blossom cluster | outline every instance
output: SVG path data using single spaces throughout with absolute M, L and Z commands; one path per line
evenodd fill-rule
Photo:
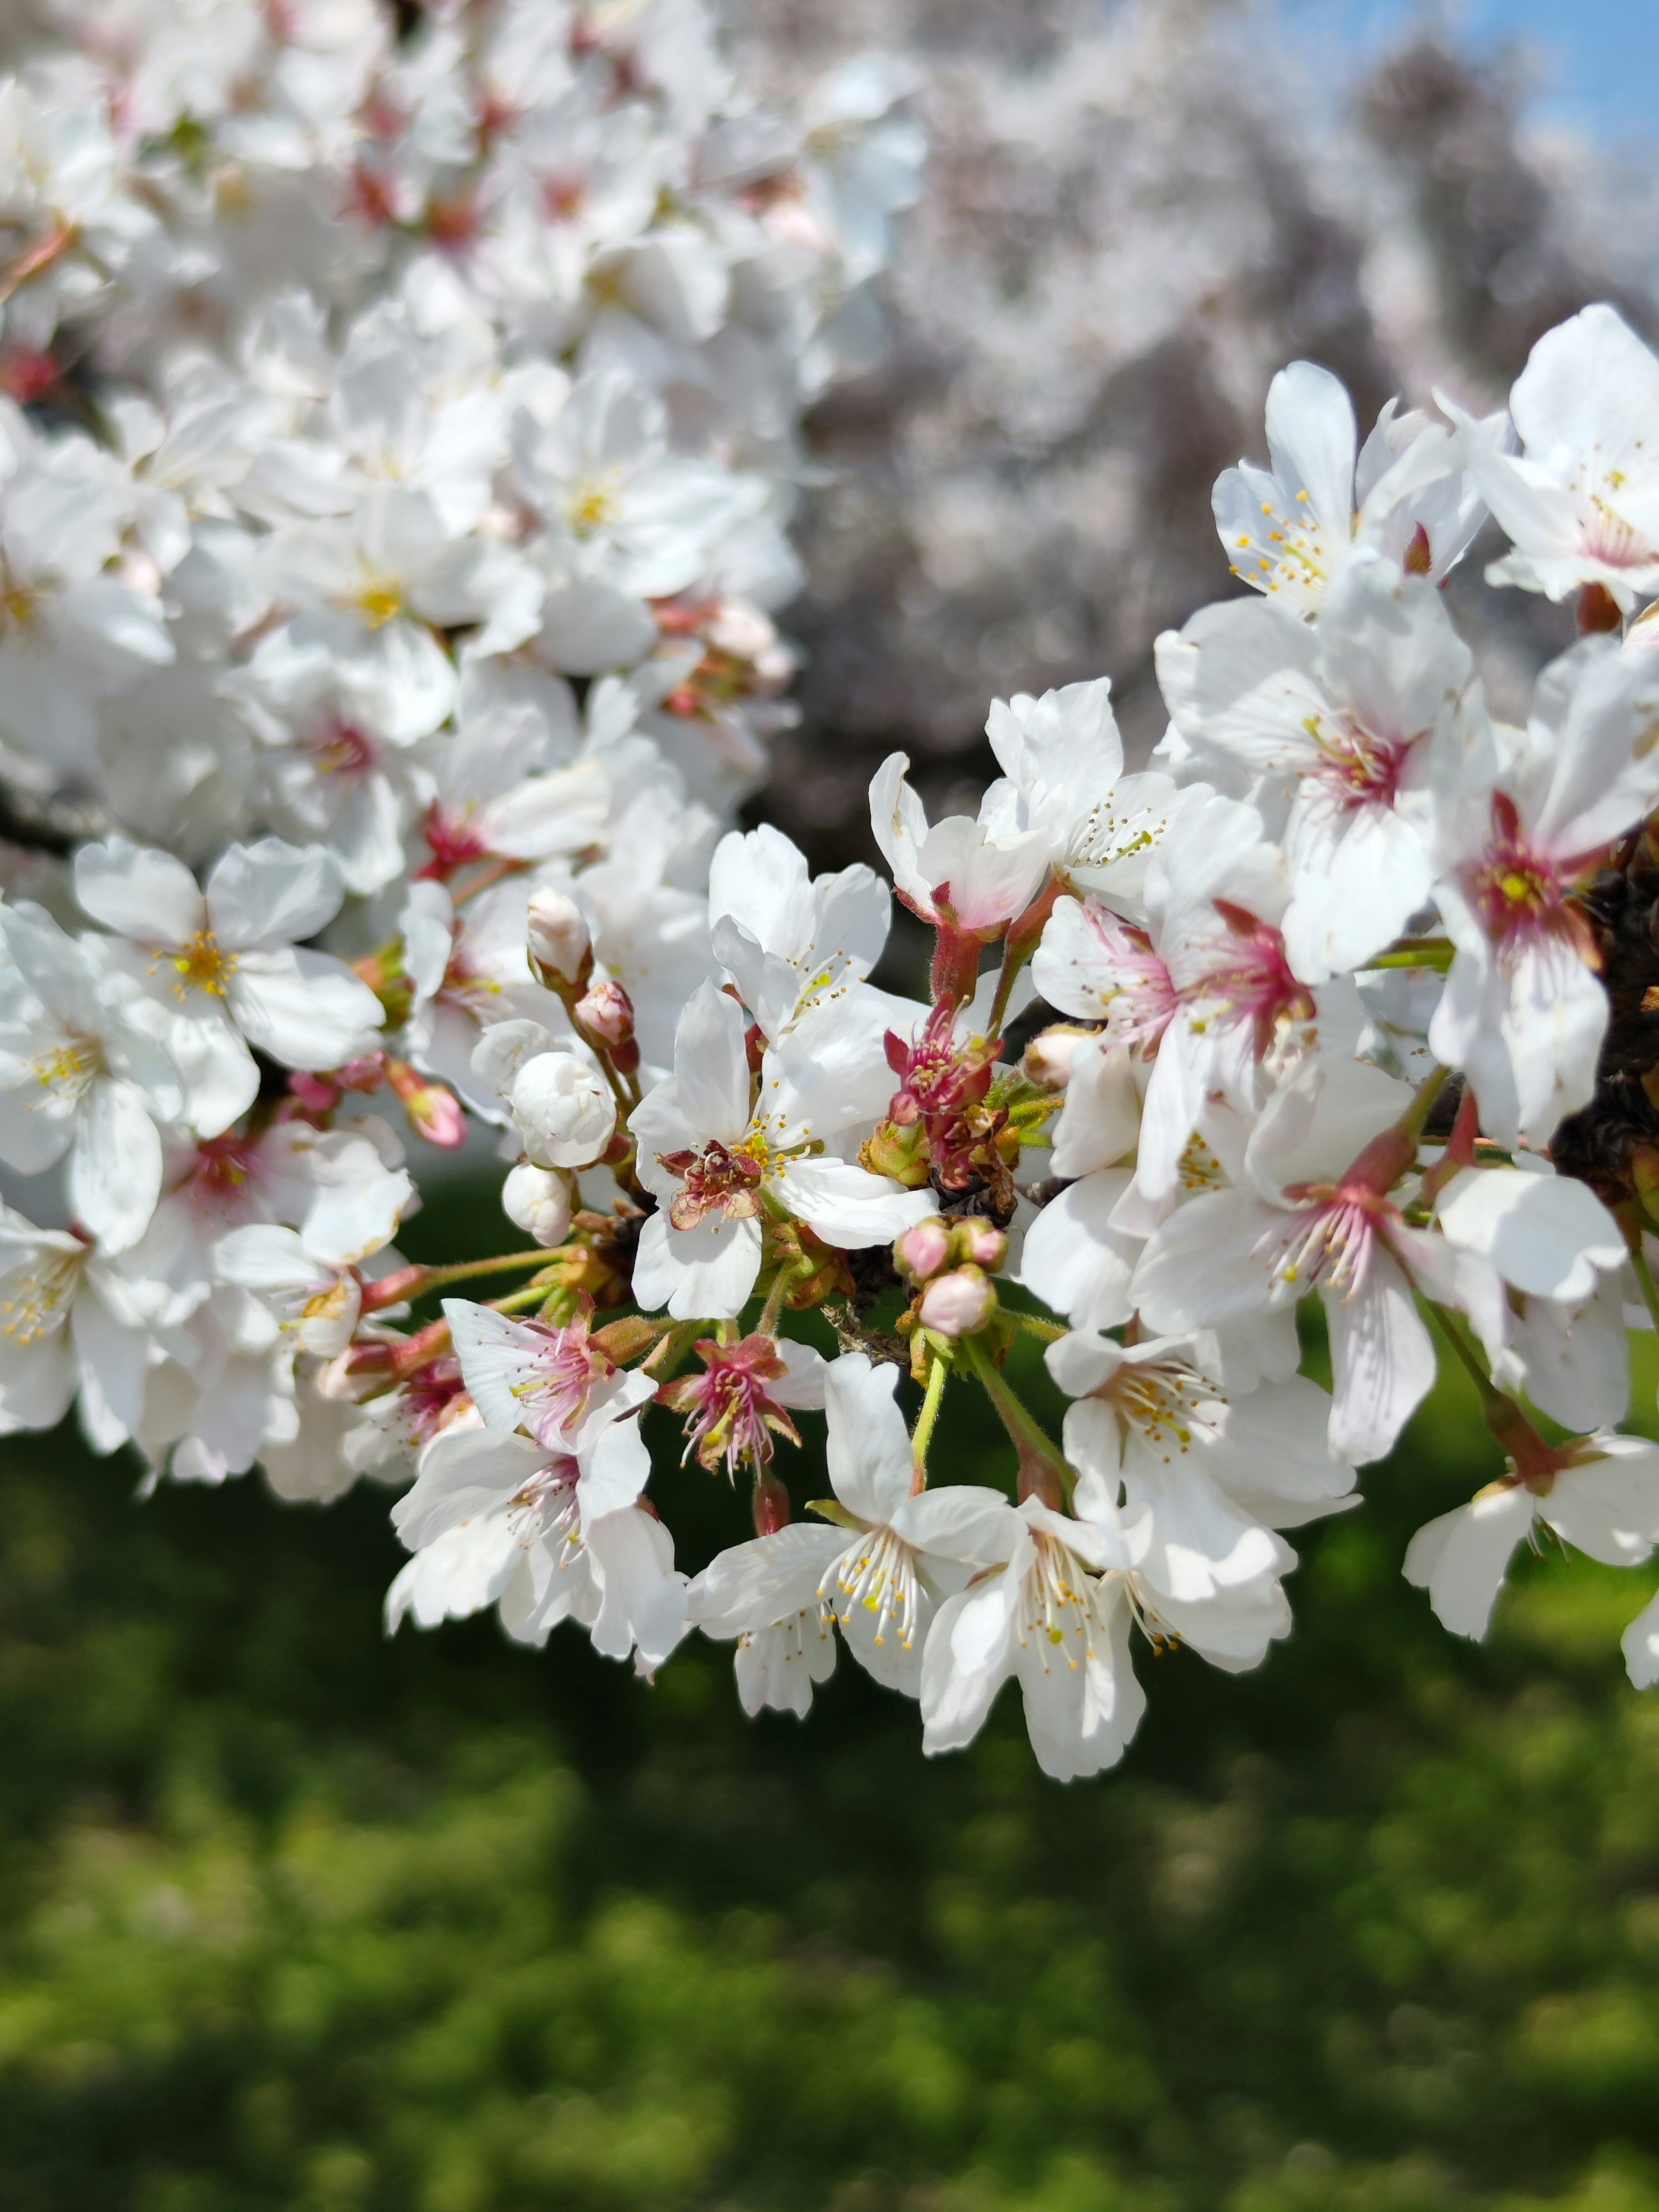
M 1405 1567 L 1450 1628 L 1478 1635 L 1523 1537 L 1636 1565 L 1659 1542 L 1659 1449 L 1630 1434 L 1627 1326 L 1659 1319 L 1649 1236 L 1659 1230 L 1659 364 L 1610 308 L 1592 308 L 1542 338 L 1502 415 L 1385 411 L 1363 443 L 1341 384 L 1305 362 L 1273 380 L 1264 465 L 1243 463 L 1215 487 L 1215 522 L 1240 590 L 1159 642 L 1170 730 L 1146 770 L 1127 773 L 1106 678 L 994 703 L 986 728 L 1001 773 L 973 815 L 929 822 L 896 754 L 873 779 L 871 823 L 899 898 L 933 938 L 926 1000 L 872 982 L 891 922 L 890 888 L 862 864 L 819 878 L 776 829 L 719 831 L 763 759 L 791 662 L 769 618 L 795 581 L 786 532 L 799 409 L 871 337 L 867 288 L 921 156 L 890 65 L 854 64 L 791 123 L 747 100 L 691 2 L 411 9 L 225 4 L 69 11 L 82 38 L 8 82 L 0 714 L 15 805 L 93 814 L 63 866 L 15 858 L 0 915 L 0 1162 L 60 1193 L 62 1228 L 0 1212 L 0 1425 L 44 1428 L 75 1404 L 95 1448 L 133 1447 L 155 1479 L 218 1481 L 259 1464 L 281 1495 L 327 1500 L 367 1474 L 399 1488 L 389 1627 L 495 1609 L 530 1644 L 567 1619 L 648 1677 L 692 1630 L 733 1642 L 743 1705 L 805 1713 L 838 1649 L 919 1705 L 928 1751 L 965 1745 L 1013 1678 L 1039 1762 L 1063 1779 L 1113 1764 L 1140 1719 L 1135 1639 L 1245 1669 L 1289 1631 L 1287 1530 L 1351 1506 L 1449 1358 L 1469 1371 L 1506 1473 L 1414 1539 Z M 1583 635 L 1541 678 L 1524 727 L 1496 720 L 1437 588 L 1492 516 L 1512 541 L 1490 580 L 1572 603 Z M 501 1209 L 526 1241 L 489 1260 L 408 1263 L 394 1241 L 420 1198 L 410 1162 L 475 1137 L 500 1154 Z M 754 1528 L 691 1577 L 677 1564 L 664 1493 L 723 1474 Z M 981 1392 L 1009 1440 L 1006 1488 L 951 1480 L 936 1425 L 950 1389 Z M 832 1495 L 798 1519 L 783 1452 L 822 1412 Z M 1056 1437 L 1014 1387 L 1023 1335 L 1068 1404 Z M 1298 1315 L 1315 1298 L 1328 1328 L 1333 1388 L 1303 1374 Z M 1659 1606 L 1626 1638 L 1633 1678 L 1659 1680 Z M 646 1410 L 684 1430 L 683 1474 L 653 1467 Z

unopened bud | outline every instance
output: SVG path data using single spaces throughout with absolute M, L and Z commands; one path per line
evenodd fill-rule
M 1069 1080 L 1073 1058 L 1079 1047 L 1089 1041 L 1095 1033 L 1061 1025 L 1042 1032 L 1028 1044 L 1019 1064 L 1021 1075 L 1036 1088 L 1048 1091 L 1064 1091 Z
M 634 1009 L 627 991 L 617 982 L 611 981 L 592 984 L 573 1009 L 574 1020 L 594 1039 L 613 1048 L 631 1040 L 634 1033 Z
M 757 1480 L 753 1495 L 754 1522 L 757 1536 L 769 1535 L 789 1525 L 792 1516 L 788 1492 L 775 1477 L 764 1475 Z
M 572 1010 L 576 1024 L 591 1041 L 606 1052 L 614 1068 L 623 1076 L 633 1073 L 640 1066 L 641 1052 L 634 1033 L 635 1012 L 629 995 L 621 984 L 610 981 L 591 985 Z
M 465 1112 L 454 1095 L 445 1085 L 426 1079 L 406 1062 L 388 1058 L 385 1066 L 387 1079 L 403 1103 L 413 1128 L 427 1142 L 446 1148 L 456 1148 L 465 1142 L 467 1132 Z
M 956 1339 L 980 1330 L 997 1310 L 995 1288 L 978 1268 L 969 1265 L 937 1278 L 928 1284 L 921 1301 L 920 1318 L 922 1328 L 945 1338 Z
M 616 1126 L 616 1103 L 610 1090 L 587 1061 L 573 1051 L 551 1051 L 538 1054 L 520 1066 L 514 1083 L 509 1103 L 532 1164 L 541 1167 L 574 1169 L 589 1166 L 605 1152 Z
M 913 1282 L 925 1282 L 945 1269 L 951 1261 L 951 1249 L 948 1224 L 937 1218 L 917 1224 L 902 1233 L 893 1245 L 896 1267 Z
M 954 1224 L 952 1239 L 957 1257 L 993 1273 L 1000 1269 L 1007 1256 L 1008 1241 L 1005 1232 L 990 1221 L 981 1217 L 965 1217 Z
M 532 968 L 543 971 L 543 980 L 556 989 L 559 981 L 570 986 L 584 984 L 591 969 L 592 957 L 590 932 L 581 908 L 567 893 L 543 886 L 530 896 L 526 918 L 528 954 Z
M 569 1176 L 526 1163 L 517 1164 L 506 1176 L 501 1194 L 502 1208 L 507 1218 L 541 1246 L 552 1247 L 562 1243 L 571 1224 L 571 1196 Z

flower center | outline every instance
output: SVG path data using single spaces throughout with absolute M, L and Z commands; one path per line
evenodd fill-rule
M 1291 969 L 1280 931 L 1226 900 L 1212 902 L 1227 928 L 1228 937 L 1218 949 L 1216 964 L 1182 988 L 1182 996 L 1194 1011 L 1191 1027 L 1200 1032 L 1216 1015 L 1253 1025 L 1255 1058 L 1265 1060 L 1282 1025 L 1312 1020 L 1316 1012 L 1312 994 Z
M 1201 1406 L 1225 1401 L 1224 1394 L 1197 1370 L 1182 1362 L 1162 1364 L 1125 1364 L 1112 1378 L 1104 1394 L 1127 1425 L 1139 1431 L 1167 1465 L 1174 1455 L 1189 1451 L 1194 1428 L 1209 1429 L 1213 1425 L 1199 1412 Z
M 761 1188 L 767 1168 L 764 1139 L 757 1132 L 734 1149 L 714 1139 L 699 1152 L 684 1150 L 659 1158 L 659 1164 L 683 1179 L 684 1188 L 673 1199 L 668 1210 L 672 1224 L 683 1231 L 696 1227 L 710 1212 L 721 1212 L 732 1219 L 757 1218 L 762 1210 Z
M 1096 1656 L 1097 1636 L 1103 1641 L 1108 1632 L 1099 1583 L 1080 1565 L 1064 1543 L 1043 1529 L 1030 1532 L 1036 1558 L 1022 1577 L 1017 1632 L 1023 1649 L 1036 1645 L 1046 1672 L 1050 1669 L 1054 1654 L 1062 1652 L 1069 1669 Z
M 896 1627 L 904 1649 L 911 1648 L 917 1626 L 920 1593 L 915 1572 L 914 1550 L 889 1528 L 868 1530 L 831 1564 L 820 1583 L 820 1591 L 842 1618 L 857 1604 L 876 1616 L 876 1643 L 884 1644 L 890 1625 Z M 831 1595 L 832 1588 L 839 1593 L 839 1602 Z
M 64 1303 L 72 1294 L 84 1255 L 80 1253 L 40 1254 L 33 1271 L 5 1282 L 6 1296 L 0 1299 L 0 1334 L 19 1345 L 29 1345 L 61 1324 Z
M 1506 794 L 1498 793 L 1492 801 L 1492 835 L 1471 879 L 1473 902 L 1491 939 L 1506 949 L 1547 934 L 1575 933 L 1572 915 L 1565 901 L 1568 886 L 1553 859 L 1532 849 L 1521 830 L 1516 808 Z
M 1604 565 L 1616 569 L 1644 566 L 1655 560 L 1654 548 L 1599 494 L 1590 494 L 1588 512 L 1581 524 L 1581 550 Z
M 225 997 L 227 980 L 237 969 L 237 955 L 222 951 L 210 930 L 198 930 L 176 950 L 169 963 L 179 980 L 173 987 L 175 995 L 185 1000 L 191 989 L 198 989 L 217 998 Z
M 522 1405 L 524 1425 L 538 1443 L 551 1446 L 586 1409 L 596 1374 L 610 1371 L 588 1343 L 586 1324 L 580 1322 L 557 1331 L 537 1322 L 526 1325 L 540 1341 L 531 1356 L 534 1370 L 511 1383 L 511 1393 Z
M 356 726 L 337 722 L 304 745 L 322 774 L 360 780 L 377 765 L 377 751 L 371 739 Z
M 199 1143 L 185 1179 L 193 1200 L 222 1207 L 240 1200 L 253 1181 L 257 1171 L 257 1151 L 245 1138 L 223 1136 Z
M 1310 772 L 1318 787 L 1348 811 L 1371 805 L 1392 806 L 1396 797 L 1401 777 L 1411 751 L 1413 740 L 1382 737 L 1346 720 L 1335 732 L 1328 730 L 1318 717 L 1310 717 L 1305 726 L 1318 748 L 1318 757 Z
M 67 1092 L 72 1100 L 79 1100 L 103 1066 L 102 1054 L 95 1040 L 73 1033 L 62 1038 L 52 1048 L 33 1056 L 28 1063 L 42 1089 L 52 1093 Z
M 565 505 L 565 516 L 574 534 L 579 538 L 588 538 L 616 523 L 620 512 L 618 472 L 613 470 L 582 481 L 573 491 Z
M 1349 1299 L 1364 1285 L 1382 1226 L 1396 1211 L 1387 1199 L 1372 1190 L 1346 1183 L 1327 1191 L 1317 1203 L 1297 1215 L 1285 1230 L 1271 1230 L 1255 1246 L 1255 1255 L 1268 1261 L 1275 1294 L 1282 1289 L 1293 1297 L 1317 1286 L 1328 1287 Z
M 402 612 L 403 597 L 400 588 L 392 581 L 376 581 L 368 585 L 358 593 L 356 603 L 357 608 L 369 629 L 377 629 Z

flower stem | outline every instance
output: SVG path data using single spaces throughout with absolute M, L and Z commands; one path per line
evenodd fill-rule
M 1430 969 L 1444 973 L 1449 969 L 1455 951 L 1449 939 L 1439 937 L 1399 939 L 1395 945 L 1363 963 L 1364 971 L 1392 969 Z
M 373 1312 L 386 1305 L 417 1297 L 453 1283 L 523 1267 L 541 1267 L 551 1264 L 561 1256 L 560 1252 L 539 1247 L 528 1251 L 439 1267 L 410 1266 L 363 1285 L 362 1311 Z
M 758 1334 L 768 1336 L 775 1335 L 785 1297 L 797 1270 L 788 1263 L 780 1261 L 757 1327 Z
M 1401 1128 L 1413 1137 L 1419 1136 L 1433 1107 L 1451 1072 L 1449 1068 L 1437 1063 L 1418 1088 L 1412 1105 L 1402 1118 Z
M 927 1458 L 950 1371 L 949 1364 L 934 1352 L 929 1370 L 923 1406 L 913 1435 L 914 1490 L 919 1491 L 926 1486 Z
M 1521 1479 L 1529 1485 L 1547 1489 L 1565 1460 L 1538 1431 L 1513 1398 L 1492 1384 L 1449 1310 L 1434 1301 L 1426 1301 L 1446 1340 L 1474 1382 L 1489 1431 Z
M 1659 1294 L 1642 1245 L 1640 1228 L 1632 1249 L 1632 1262 L 1644 1304 L 1656 1328 L 1659 1331 Z
M 1068 1502 L 1076 1480 L 1061 1452 L 1010 1389 L 978 1339 L 964 1336 L 958 1346 L 992 1401 L 1019 1455 L 1021 1496 L 1036 1495 L 1046 1504 Z

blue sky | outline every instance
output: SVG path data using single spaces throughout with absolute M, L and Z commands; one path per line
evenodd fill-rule
M 1419 19 L 1449 26 L 1460 39 L 1483 51 L 1512 40 L 1524 42 L 1532 60 L 1531 110 L 1542 119 L 1562 122 L 1590 135 L 1631 143 L 1651 137 L 1659 132 L 1659 0 L 1279 0 L 1284 18 L 1334 67 L 1361 65 Z

